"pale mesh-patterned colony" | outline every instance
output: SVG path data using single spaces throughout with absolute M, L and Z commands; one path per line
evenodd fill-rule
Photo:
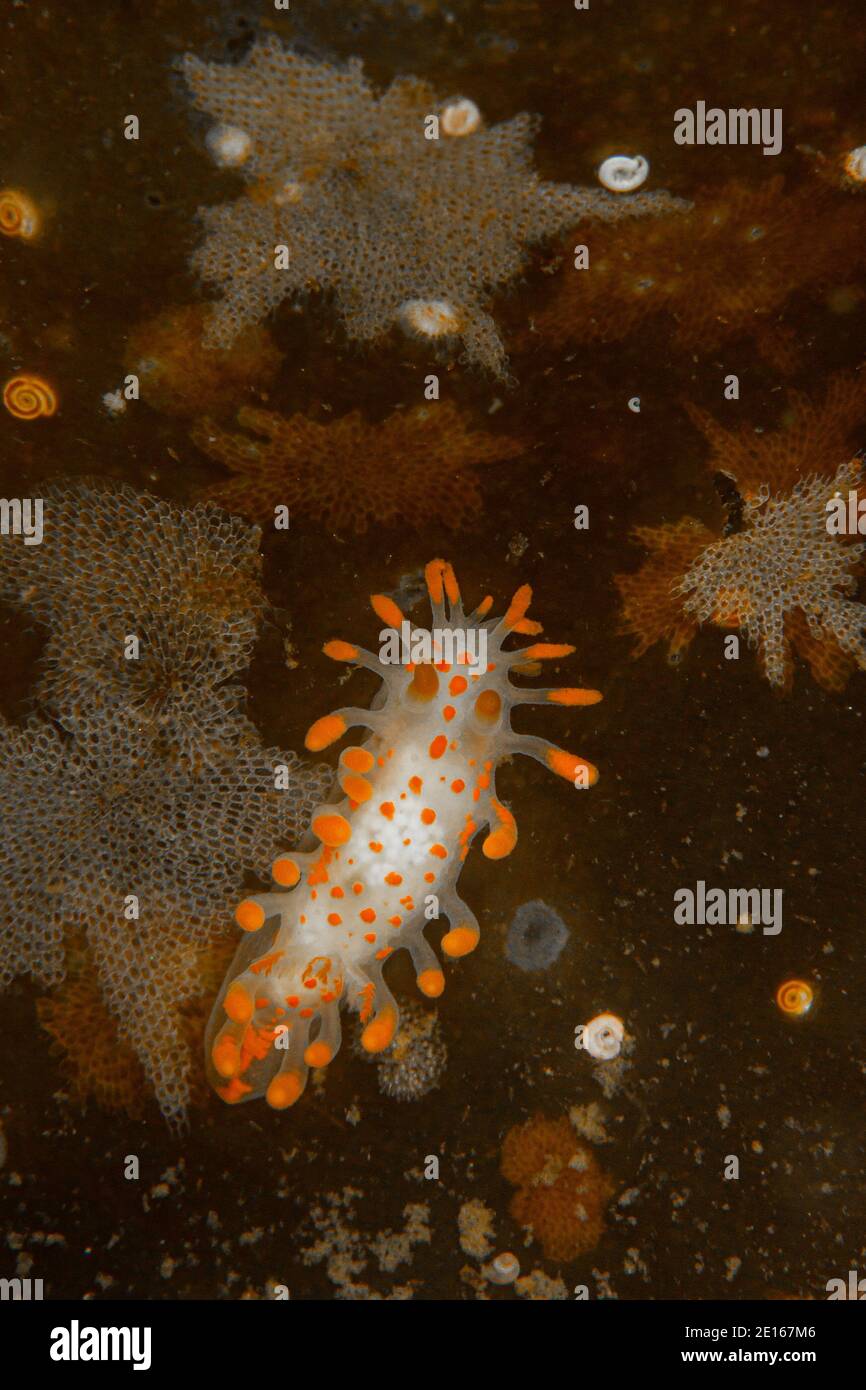
M 329 771 L 276 748 L 264 748 L 252 725 L 222 707 L 216 687 L 200 673 L 220 669 L 221 652 L 230 651 L 233 671 L 250 648 L 261 603 L 251 530 L 209 508 L 181 509 L 130 489 L 70 484 L 47 494 L 43 545 L 27 547 L 14 535 L 0 541 L 2 590 L 49 626 L 52 684 L 36 695 L 52 696 L 58 680 L 69 697 L 61 721 L 35 711 L 23 725 L 0 724 L 0 924 L 0 988 L 21 974 L 62 992 L 69 934 L 85 942 L 89 963 L 121 1039 L 133 1047 L 167 1120 L 182 1122 L 196 1065 L 182 1013 L 202 989 L 200 951 L 224 938 L 246 872 L 263 873 L 281 844 L 300 836 L 333 780 Z M 172 607 L 178 669 L 193 651 L 184 716 L 189 728 L 208 731 L 207 763 L 185 756 L 184 720 L 145 719 L 121 687 L 96 707 L 88 703 L 95 674 L 77 650 L 82 615 L 99 628 L 105 648 L 121 647 L 130 622 L 143 628 L 142 615 Z M 96 1028 L 93 1018 L 83 1017 L 79 1029 Z M 138 917 L 130 916 L 130 894 L 137 900 Z
M 712 621 L 723 626 L 738 626 L 758 652 L 766 677 L 773 686 L 784 687 L 790 678 L 791 658 L 788 620 L 797 613 L 804 615 L 812 641 L 834 644 L 866 670 L 866 608 L 852 599 L 857 587 L 855 569 L 866 551 L 866 545 L 845 543 L 827 532 L 826 500 L 837 491 L 844 497 L 860 483 L 861 469 L 856 460 L 840 468 L 833 480 L 813 478 L 796 485 L 789 494 L 772 497 L 765 491 L 745 505 L 745 529 L 710 546 L 698 556 L 678 586 L 685 612 L 701 623 Z
M 255 742 L 255 730 L 242 713 L 243 687 L 227 684 L 250 660 L 265 600 L 260 585 L 260 531 L 210 505 L 185 509 L 120 484 L 94 480 L 51 485 L 44 491 L 45 539 L 39 546 L 25 546 L 10 539 L 0 545 L 0 595 L 37 616 L 49 629 L 38 694 L 42 704 L 69 729 L 95 713 L 135 718 L 164 746 L 192 763 L 210 761 L 221 748 L 244 736 Z M 128 638 L 138 639 L 138 655 L 130 660 Z
M 195 269 L 218 293 L 205 341 L 216 347 L 228 346 L 244 327 L 258 322 L 285 299 L 296 300 L 311 291 L 328 291 L 350 339 L 370 341 L 396 325 L 449 347 L 460 340 L 467 361 L 504 377 L 507 355 L 488 305 L 492 294 L 526 268 L 529 248 L 589 216 L 607 221 L 684 205 L 663 192 L 620 195 L 542 180 L 532 167 L 531 144 L 538 120 L 526 113 L 487 128 L 473 102 L 462 99 L 442 100 L 428 84 L 413 77 L 396 78 L 384 93 L 377 94 L 365 78 L 358 58 L 342 67 L 301 57 L 271 36 L 258 41 L 239 65 L 220 65 L 187 54 L 182 67 L 196 107 L 217 120 L 206 141 L 216 162 L 238 169 L 249 188 L 233 202 L 201 210 L 206 237 L 192 259 Z M 430 115 L 440 118 L 439 139 L 425 139 L 425 120 Z

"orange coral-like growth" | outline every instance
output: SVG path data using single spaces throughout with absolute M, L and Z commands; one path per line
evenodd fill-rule
M 510 1205 L 511 1216 L 522 1226 L 530 1228 L 549 1259 L 566 1263 L 593 1249 L 604 1231 L 604 1211 L 615 1189 L 612 1179 L 602 1171 L 591 1149 L 577 1137 L 568 1119 L 549 1120 L 541 1115 L 513 1128 L 504 1137 L 501 1158 L 501 1170 L 504 1177 L 517 1188 Z
M 789 391 L 789 404 L 780 428 L 762 433 L 749 424 L 727 430 L 705 411 L 690 403 L 685 403 L 685 408 L 694 424 L 700 429 L 711 447 L 710 471 L 724 473 L 734 478 L 742 497 L 754 497 L 764 485 L 772 495 L 788 491 L 800 480 L 809 476 L 834 477 L 841 461 L 855 453 L 854 432 L 866 417 L 866 369 L 857 374 L 839 373 L 831 377 L 822 402 L 816 403 L 803 392 Z
M 677 522 L 654 527 L 639 527 L 632 532 L 633 539 L 647 548 L 650 556 L 636 573 L 614 575 L 623 603 L 621 631 L 634 637 L 637 644 L 632 655 L 639 657 L 658 641 L 667 640 L 670 662 L 675 663 L 696 634 L 699 624 L 695 619 L 684 612 L 682 596 L 674 593 L 674 589 L 702 551 L 720 538 L 702 523 L 689 516 Z
M 271 384 L 283 360 L 265 327 L 254 326 L 243 329 L 229 348 L 202 346 L 207 306 L 192 305 L 165 310 L 133 328 L 129 338 L 125 355 L 125 368 L 139 377 L 141 398 L 158 411 L 174 416 L 187 417 L 221 409 L 227 401 L 236 405 L 238 397 Z
M 263 410 L 243 408 L 237 422 L 251 434 L 230 433 L 205 420 L 196 424 L 191 437 L 202 450 L 231 470 L 235 477 L 208 487 L 204 495 L 231 512 L 272 523 L 275 507 L 282 504 L 337 531 L 364 533 L 371 523 L 422 526 L 436 518 L 450 528 L 458 528 L 479 512 L 483 501 L 475 467 L 515 457 L 523 447 L 514 439 L 471 430 L 459 408 L 448 401 L 396 412 L 377 425 L 367 422 L 358 410 L 323 425 L 298 414 L 288 418 Z
M 777 313 L 796 289 L 820 293 L 866 264 L 866 201 L 843 196 L 813 181 L 786 193 L 781 176 L 753 188 L 734 182 L 698 195 L 691 213 L 625 223 L 597 237 L 591 228 L 577 228 L 570 238 L 551 302 L 535 318 L 535 329 L 554 342 L 620 341 L 653 314 L 666 310 L 674 319 L 674 338 L 682 349 L 705 352 L 746 334 L 754 335 L 760 353 L 779 371 L 793 371 L 800 361 L 790 331 L 776 322 Z M 581 242 L 588 244 L 590 257 L 588 269 L 574 269 L 573 246 Z
M 36 1006 L 39 1022 L 54 1040 L 57 1050 L 63 1055 L 76 1099 L 83 1105 L 89 1098 L 110 1111 L 124 1111 L 134 1117 L 140 1116 L 147 1088 L 143 1069 L 130 1045 L 118 1037 L 116 1022 L 104 1002 L 86 945 L 80 937 L 67 951 L 67 978 L 54 994 L 39 999 Z
M 74 932 L 69 934 L 66 957 L 66 978 L 54 993 L 36 1000 L 38 1022 L 54 1041 L 54 1049 L 62 1056 L 74 1096 L 83 1107 L 90 1099 L 105 1110 L 141 1117 L 150 1088 L 144 1070 L 131 1045 L 121 1035 L 117 1021 L 104 1000 L 93 958 L 82 933 Z M 205 1026 L 214 997 L 236 946 L 231 935 L 226 941 L 212 943 L 195 951 L 201 993 L 178 1008 L 178 1025 L 185 1044 L 192 1056 L 200 1055 Z M 200 1068 L 195 1068 L 190 1079 L 190 1100 L 193 1105 L 203 1106 L 209 1094 Z
M 633 539 L 647 548 L 649 557 L 636 573 L 614 575 L 614 581 L 624 602 L 620 631 L 637 639 L 632 657 L 640 657 L 658 641 L 668 642 L 668 660 L 675 665 L 696 634 L 700 625 L 683 607 L 683 596 L 674 591 L 701 552 L 720 538 L 700 522 L 686 516 L 676 523 L 634 529 Z M 811 634 L 805 614 L 799 608 L 785 617 L 785 640 L 788 648 L 797 652 L 808 665 L 813 677 L 820 686 L 833 693 L 842 691 L 856 668 L 856 662 L 830 637 L 820 638 Z M 735 599 L 730 595 L 728 607 L 717 612 L 713 622 L 724 628 L 740 627 L 739 618 L 731 605 Z M 793 678 L 793 660 L 786 662 L 785 691 L 790 690 Z

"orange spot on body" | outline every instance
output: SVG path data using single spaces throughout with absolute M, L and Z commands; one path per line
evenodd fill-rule
M 475 712 L 478 718 L 486 722 L 493 723 L 499 718 L 502 706 L 501 696 L 494 690 L 488 689 L 480 693 L 475 703 Z
M 443 734 L 439 734 L 432 741 L 429 748 L 429 755 L 431 759 L 439 759 L 444 753 L 447 746 L 447 737 Z
M 436 812 L 429 808 L 425 808 L 421 813 L 421 821 L 426 825 L 432 824 L 436 819 Z
M 402 875 L 394 871 L 390 871 L 385 877 L 385 882 L 392 886 L 398 886 L 403 882 Z
M 420 702 L 428 702 L 435 698 L 439 688 L 439 678 L 433 666 L 427 663 L 420 663 L 415 669 L 412 680 L 408 689 L 408 695 L 414 700 Z
M 379 811 L 385 818 L 389 820 L 393 819 L 395 808 L 392 802 L 385 802 L 380 805 Z
M 453 698 L 463 694 L 467 688 L 467 681 L 465 677 L 461 675 L 456 675 L 451 680 L 449 684 L 449 692 Z
M 251 964 L 249 968 L 252 973 L 269 975 L 273 967 L 276 963 L 285 953 L 281 950 L 275 950 Z M 257 1007 L 265 1007 L 268 1001 L 266 999 L 263 1004 L 257 1001 Z

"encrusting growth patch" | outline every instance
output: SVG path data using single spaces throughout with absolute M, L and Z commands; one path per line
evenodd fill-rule
M 233 477 L 207 487 L 204 497 L 235 513 L 272 525 L 275 507 L 280 504 L 337 532 L 364 534 L 371 524 L 412 524 L 415 518 L 436 519 L 457 530 L 482 510 L 482 496 L 476 469 L 515 458 L 522 450 L 520 442 L 507 436 L 470 428 L 466 414 L 449 400 L 393 413 L 380 423 L 367 422 L 359 410 L 323 424 L 298 413 L 290 417 L 249 407 L 238 412 L 238 423 L 247 433 L 229 432 L 208 419 L 197 422 L 190 436 L 197 447 L 230 470 Z
M 830 498 L 859 501 L 866 493 L 861 464 L 855 459 L 841 467 L 838 462 L 853 453 L 856 428 L 866 413 L 866 371 L 831 376 L 823 400 L 817 403 L 804 393 L 791 391 L 780 427 L 766 432 L 748 424 L 727 430 L 708 413 L 686 402 L 685 409 L 711 446 L 708 468 L 727 485 L 736 504 L 722 533 L 692 518 L 634 530 L 633 539 L 644 546 L 649 556 L 637 572 L 613 576 L 622 598 L 621 630 L 637 639 L 633 655 L 639 657 L 658 641 L 667 641 L 669 662 L 677 664 L 702 624 L 740 630 L 757 649 L 764 672 L 771 685 L 786 691 L 792 685 L 795 651 L 808 665 L 815 680 L 831 693 L 843 690 L 855 668 L 866 669 L 866 608 L 854 600 L 865 548 L 858 534 L 830 534 L 827 524 Z
M 496 797 L 495 772 L 500 759 L 520 753 L 533 757 L 579 786 L 591 786 L 599 775 L 591 764 L 539 738 L 511 731 L 510 710 L 520 704 L 590 705 L 602 698 L 596 690 L 522 690 L 511 682 L 511 671 L 535 671 L 539 661 L 567 656 L 574 648 L 540 643 L 507 651 L 510 634 L 538 636 L 540 625 L 526 617 L 532 590 L 523 585 L 502 618 L 487 619 L 490 597 L 467 617 L 452 566 L 438 559 L 425 568 L 432 610 L 431 631 L 409 623 L 413 653 L 429 651 L 429 659 L 392 665 L 353 644 L 329 641 L 323 650 L 332 658 L 372 670 L 382 678 L 384 700 L 371 709 L 345 708 L 316 721 L 307 734 L 307 748 L 317 752 L 356 726 L 370 731 L 364 743 L 343 748 L 337 774 L 345 799 L 314 811 L 311 824 L 316 847 L 277 856 L 273 877 L 291 891 L 257 894 L 240 905 L 236 918 L 245 933 L 211 1015 L 206 1042 L 208 1073 L 217 1092 L 230 1104 L 264 1095 L 273 1108 L 285 1108 L 301 1097 L 310 1067 L 326 1065 L 339 1050 L 341 1005 L 360 1014 L 364 1050 L 375 1054 L 389 1047 L 399 1028 L 399 1009 L 383 978 L 384 963 L 398 949 L 410 951 L 420 992 L 430 999 L 442 994 L 446 979 L 424 932 L 426 921 L 442 915 L 450 922 L 440 946 L 451 960 L 467 955 L 479 944 L 480 926 L 455 887 L 475 835 L 487 830 L 481 847 L 487 858 L 501 859 L 516 847 L 517 827 L 511 811 Z M 371 605 L 387 629 L 379 635 L 385 652 L 393 627 L 403 630 L 404 616 L 392 599 L 376 594 Z
M 564 244 L 562 265 L 556 276 L 549 301 L 535 316 L 532 340 L 548 348 L 566 343 L 620 342 L 656 315 L 669 315 L 677 348 L 689 353 L 710 354 L 726 343 L 752 336 L 762 357 L 786 375 L 802 366 L 802 351 L 790 326 L 780 322 L 780 312 L 793 294 L 803 290 L 815 296 L 857 275 L 866 260 L 866 204 L 833 192 L 812 179 L 788 190 L 781 175 L 751 186 L 736 180 L 698 193 L 689 216 L 646 220 L 617 227 L 599 244 L 590 227 L 576 229 Z M 575 270 L 573 247 L 583 241 L 589 246 L 589 269 Z
M 221 290 L 204 340 L 211 346 L 228 346 L 243 326 L 258 322 L 285 299 L 300 300 L 311 291 L 328 291 L 350 339 L 374 341 L 397 324 L 428 343 L 438 340 L 447 351 L 462 341 L 465 360 L 501 377 L 507 372 L 505 350 L 488 307 L 492 292 L 516 278 L 528 262 L 530 248 L 587 216 L 609 221 L 678 205 L 663 191 L 626 196 L 542 180 L 533 169 L 531 143 L 538 121 L 527 113 L 488 127 L 475 104 L 464 99 L 443 102 L 428 84 L 413 77 L 398 77 L 382 95 L 373 91 L 357 58 L 341 67 L 303 57 L 270 36 L 255 43 L 240 65 L 208 64 L 188 54 L 182 67 L 196 107 L 219 121 L 217 145 L 225 145 L 225 131 L 247 156 L 235 166 L 249 187 L 235 202 L 201 210 L 206 236 L 192 261 L 204 280 Z M 429 138 L 431 116 L 439 121 L 439 138 Z

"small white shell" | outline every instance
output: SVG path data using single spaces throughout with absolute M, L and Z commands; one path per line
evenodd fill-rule
M 645 157 L 639 155 L 635 156 L 615 155 L 604 160 L 597 170 L 597 176 L 602 185 L 609 190 L 618 193 L 632 192 L 644 183 L 649 173 L 649 164 Z
M 866 183 L 866 146 L 860 146 L 850 151 L 844 158 L 844 170 L 847 177 L 852 181 L 860 183 Z
M 499 1253 L 492 1261 L 482 1267 L 482 1271 L 488 1280 L 493 1283 L 504 1285 L 513 1283 L 518 1277 L 520 1270 L 519 1260 L 511 1251 Z
M 425 337 L 437 338 L 460 333 L 462 321 L 458 310 L 445 300 L 432 300 L 412 299 L 404 302 L 398 312 L 398 316 L 405 329 Z
M 252 151 L 252 141 L 250 136 L 241 128 L 219 123 L 211 129 L 205 138 L 205 143 L 214 162 L 221 167 L 237 167 L 246 162 Z
M 593 1058 L 603 1061 L 614 1060 L 620 1053 L 625 1035 L 624 1026 L 621 1019 L 609 1012 L 597 1016 L 585 1025 L 582 1038 L 582 1046 Z
M 461 98 L 445 106 L 440 117 L 440 128 L 444 134 L 453 137 L 466 136 L 476 131 L 481 123 L 481 114 L 477 105 L 469 99 Z
M 299 202 L 303 196 L 303 188 L 300 182 L 290 180 L 284 183 L 280 189 L 273 196 L 273 201 L 277 206 L 282 206 Z

